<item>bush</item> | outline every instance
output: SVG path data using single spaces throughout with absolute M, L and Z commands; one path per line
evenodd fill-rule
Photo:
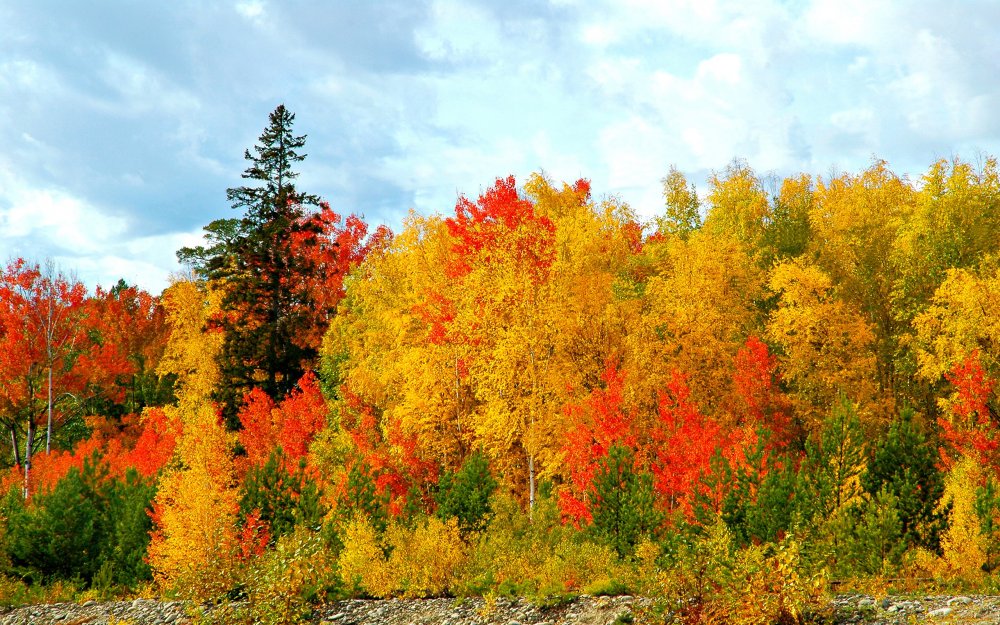
M 275 625 L 298 622 L 309 616 L 313 606 L 337 596 L 341 589 L 335 556 L 330 548 L 317 532 L 300 526 L 291 533 L 278 540 L 274 548 L 254 563 L 248 576 L 247 587 L 251 615 L 254 622 L 263 625 Z
M 398 596 L 417 597 L 441 596 L 450 592 L 466 559 L 466 547 L 461 539 L 456 519 L 444 521 L 434 517 L 425 517 L 411 528 L 395 523 L 389 525 L 384 536 L 380 537 L 371 523 L 359 515 L 344 530 L 344 547 L 338 560 L 344 584 L 354 593 L 380 597 Z
M 85 460 L 82 469 L 72 468 L 50 491 L 38 493 L 27 504 L 15 496 L 8 500 L 7 549 L 13 571 L 32 581 L 81 580 L 88 586 L 99 580 L 102 586 L 117 584 L 131 587 L 152 578 L 145 556 L 152 522 L 148 514 L 156 488 L 131 468 L 123 479 L 113 479 L 108 476 L 106 467 L 96 456 Z
M 676 621 L 683 623 L 700 623 L 711 622 L 743 624 L 800 623 L 808 615 L 825 609 L 826 574 L 806 574 L 799 567 L 799 545 L 789 537 L 775 546 L 756 545 L 737 550 L 732 534 L 724 523 L 720 521 L 707 527 L 701 535 L 694 534 L 681 537 L 666 570 L 660 574 L 660 590 L 665 604 L 661 610 L 672 614 Z
M 472 543 L 467 564 L 455 588 L 456 593 L 464 595 L 516 595 L 545 599 L 590 588 L 601 589 L 621 584 L 630 576 L 611 547 L 588 540 L 587 534 L 561 523 L 556 502 L 549 496 L 540 496 L 530 517 L 510 496 L 500 495 L 493 498 L 494 514 L 486 528 Z

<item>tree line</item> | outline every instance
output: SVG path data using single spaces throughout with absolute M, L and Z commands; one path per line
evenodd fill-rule
M 246 161 L 245 184 L 226 193 L 238 216 L 207 224 L 204 245 L 177 252 L 189 271 L 156 297 L 124 284 L 94 294 L 51 268 L 13 260 L 0 277 L 0 420 L 10 436 L 1 565 L 19 595 L 67 582 L 87 593 L 142 586 L 196 598 L 247 597 L 254 619 L 292 621 L 323 597 L 638 592 L 685 599 L 684 619 L 797 619 L 828 590 L 827 580 L 935 579 L 988 587 L 996 564 L 1000 510 L 996 384 L 1000 346 L 997 167 L 994 159 L 936 161 L 918 181 L 898 176 L 879 159 L 859 173 L 763 177 L 739 159 L 712 175 L 702 194 L 674 167 L 663 179 L 664 211 L 646 224 L 619 198 L 594 196 L 588 180 L 557 184 L 541 175 L 499 178 L 476 198 L 461 196 L 452 212 L 427 216 L 411 212 L 397 234 L 336 213 L 320 197 L 297 190 L 294 166 L 304 159 L 305 136 L 292 133 L 294 114 L 279 105 Z M 740 593 L 764 597 L 751 608 Z

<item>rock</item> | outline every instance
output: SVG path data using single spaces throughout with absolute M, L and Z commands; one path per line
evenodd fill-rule
M 947 603 L 948 606 L 959 605 L 966 605 L 972 603 L 972 599 L 968 597 L 964 596 L 957 596 L 959 597 L 954 597 L 948 600 Z
M 938 618 L 943 617 L 948 615 L 952 613 L 952 608 L 945 607 L 933 610 L 927 613 L 927 616 L 933 618 Z

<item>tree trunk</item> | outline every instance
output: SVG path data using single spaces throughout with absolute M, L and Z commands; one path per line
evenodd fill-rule
M 529 520 L 533 520 L 533 510 L 535 502 L 535 477 L 533 456 L 528 453 L 529 488 Z
M 36 427 L 33 419 L 29 419 L 25 445 L 24 478 L 23 494 L 26 499 L 29 495 L 30 475 L 32 453 L 32 449 L 34 444 L 35 433 Z
M 52 375 L 51 354 L 50 357 L 50 364 L 48 368 L 48 390 L 47 413 L 46 447 L 46 455 L 51 454 L 51 444 L 53 420 L 53 384 Z
M 19 443 L 17 439 L 17 431 L 15 426 L 11 425 L 9 430 L 10 432 L 12 447 L 13 458 L 15 466 L 21 466 L 21 458 L 19 446 Z

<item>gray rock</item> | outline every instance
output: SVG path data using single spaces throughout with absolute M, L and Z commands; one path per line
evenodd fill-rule
M 933 618 L 938 618 L 943 617 L 948 615 L 952 613 L 952 608 L 947 607 L 943 607 L 931 611 L 927 613 L 927 616 Z

